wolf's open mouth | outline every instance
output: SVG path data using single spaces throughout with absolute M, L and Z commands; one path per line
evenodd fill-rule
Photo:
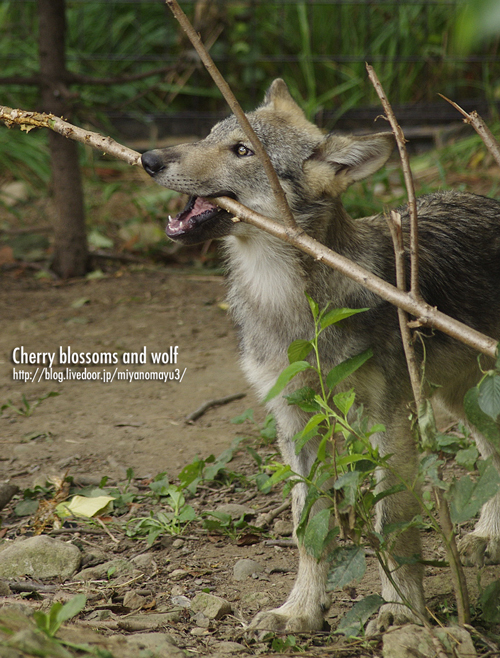
M 168 236 L 174 238 L 187 232 L 197 227 L 202 223 L 215 217 L 221 210 L 219 207 L 202 197 L 191 196 L 184 210 L 174 217 L 169 216 L 168 224 L 166 230 Z

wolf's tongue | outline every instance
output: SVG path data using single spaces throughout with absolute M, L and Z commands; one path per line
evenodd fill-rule
M 202 216 L 206 213 L 210 213 L 219 208 L 202 197 L 197 197 L 190 199 L 186 208 L 173 218 L 169 216 L 169 221 L 168 228 L 170 232 L 182 231 L 198 219 L 202 219 Z

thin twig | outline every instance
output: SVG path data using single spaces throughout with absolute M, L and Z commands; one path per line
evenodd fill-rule
M 246 396 L 242 391 L 241 393 L 233 394 L 222 398 L 212 399 L 205 402 L 198 408 L 187 416 L 186 415 L 185 421 L 188 423 L 192 423 L 204 414 L 211 407 L 223 405 L 242 398 Z
M 413 393 L 417 410 L 420 410 L 422 401 L 419 369 L 413 345 L 412 335 L 408 325 L 408 320 L 407 313 L 402 309 L 398 307 L 398 316 L 401 336 Z M 396 279 L 397 287 L 404 292 L 406 288 L 405 254 L 402 231 L 401 216 L 397 211 L 392 211 L 386 217 L 393 241 L 396 266 Z
M 471 125 L 481 137 L 485 145 L 500 167 L 500 145 L 480 116 L 476 111 L 473 111 L 469 114 L 462 108 L 458 104 L 441 94 L 438 94 L 464 116 L 464 122 Z
M 288 243 L 348 277 L 395 306 L 402 308 L 418 320 L 419 325 L 433 327 L 490 357 L 496 358 L 497 341 L 446 315 L 425 302 L 417 300 L 408 293 L 404 292 L 345 257 L 328 248 L 312 238 L 298 227 L 286 227 L 282 224 L 247 208 L 235 200 L 228 197 L 218 197 L 212 201 L 239 219 L 251 224 Z M 140 154 L 118 144 L 114 141 L 76 127 L 50 115 L 11 109 L 0 106 L 0 119 L 10 125 L 35 125 L 52 129 L 67 137 L 87 144 L 99 150 L 103 149 L 102 143 L 114 143 L 118 148 L 103 148 L 107 153 L 118 159 L 134 165 L 140 164 Z
M 289 498 L 281 504 L 281 505 L 265 514 L 260 514 L 255 524 L 256 526 L 261 528 L 266 527 L 271 524 L 272 521 L 284 511 L 291 507 L 291 499 Z
M 105 137 L 97 133 L 88 131 L 73 125 L 54 115 L 15 109 L 0 105 L 0 118 L 9 128 L 18 125 L 28 132 L 32 128 L 48 128 L 63 136 L 87 145 L 126 162 L 131 165 L 141 165 L 140 154 L 135 151 L 124 146 L 109 137 Z
M 405 144 L 406 141 L 402 130 L 398 123 L 381 84 L 374 70 L 370 65 L 366 64 L 368 75 L 381 101 L 387 118 L 390 123 L 395 136 L 399 151 L 407 190 L 410 219 L 410 252 L 411 266 L 410 289 L 412 295 L 418 300 L 422 300 L 419 289 L 419 284 L 418 271 L 419 267 L 418 256 L 418 222 L 416 196 L 407 152 Z
M 295 221 L 286 199 L 285 194 L 268 155 L 237 100 L 229 86 L 219 71 L 200 38 L 176 0 L 165 0 L 168 6 L 191 42 L 208 72 L 219 89 L 249 140 L 256 154 L 262 163 L 269 181 L 279 212 L 286 226 L 296 226 Z

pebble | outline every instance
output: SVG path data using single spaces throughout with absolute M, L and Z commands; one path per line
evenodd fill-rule
M 235 563 L 233 570 L 233 579 L 237 581 L 243 581 L 254 574 L 258 574 L 264 572 L 264 567 L 259 563 L 251 559 L 240 559 Z
M 0 578 L 14 578 L 26 575 L 42 580 L 56 578 L 63 580 L 69 579 L 79 567 L 81 562 L 81 552 L 76 546 L 49 537 L 45 535 L 41 535 L 23 539 L 18 539 L 5 547 L 0 553 Z
M 220 597 L 203 592 L 198 594 L 197 594 L 191 603 L 191 610 L 195 613 L 200 612 L 209 619 L 219 619 L 232 611 L 232 606 L 228 601 Z

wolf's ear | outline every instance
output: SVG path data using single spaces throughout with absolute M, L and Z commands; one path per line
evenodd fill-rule
M 265 106 L 273 106 L 273 109 L 285 111 L 294 111 L 302 113 L 302 110 L 294 100 L 290 93 L 287 85 L 281 78 L 277 78 L 272 83 L 265 94 L 264 103 Z
M 374 173 L 386 163 L 395 145 L 395 140 L 392 133 L 378 133 L 359 137 L 332 135 L 327 135 L 312 157 L 328 163 L 336 176 L 343 176 L 347 185 L 365 178 Z

